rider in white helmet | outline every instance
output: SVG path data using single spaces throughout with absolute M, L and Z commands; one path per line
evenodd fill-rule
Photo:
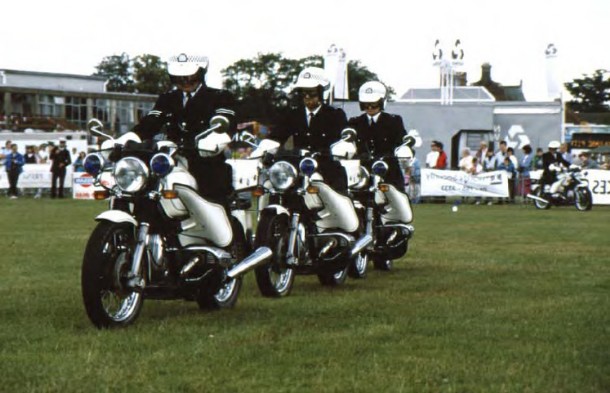
M 359 97 L 360 109 L 365 112 L 361 116 L 349 118 L 349 126 L 357 130 L 358 136 L 358 152 L 365 162 L 378 159 L 383 157 L 389 167 L 385 180 L 403 192 L 405 188 L 404 178 L 398 162 L 394 156 L 394 149 L 403 143 L 403 138 L 407 135 L 401 116 L 387 113 L 384 111 L 387 99 L 387 87 L 379 81 L 370 81 L 363 84 L 359 90 Z
M 561 154 L 558 150 L 562 144 L 559 141 L 553 140 L 548 143 L 548 151 L 542 155 L 543 167 L 543 172 L 542 179 L 543 185 L 545 192 L 550 192 L 552 193 L 557 191 L 558 185 L 554 187 L 550 187 L 556 182 L 557 177 L 555 171 L 550 169 L 551 165 L 557 166 L 562 165 L 569 167 L 570 163 L 563 158 Z
M 216 116 L 222 116 L 229 120 L 229 133 L 233 133 L 235 129 L 234 99 L 228 91 L 211 88 L 206 85 L 205 78 L 208 66 L 208 59 L 204 56 L 189 55 L 183 53 L 169 58 L 167 70 L 174 88 L 158 97 L 153 109 L 146 115 L 134 129 L 143 140 L 152 139 L 158 134 L 165 132 L 166 138 L 183 145 L 189 166 L 189 170 L 197 180 L 200 195 L 228 207 L 228 197 L 233 192 L 231 167 L 226 163 L 223 153 L 213 157 L 201 157 L 195 149 L 195 136 L 210 127 L 210 120 Z M 164 129 L 169 120 L 171 126 Z M 179 129 L 181 124 L 185 125 L 184 129 Z
M 281 120 L 275 130 L 272 131 L 271 137 L 283 145 L 292 135 L 294 149 L 304 149 L 322 154 L 318 161 L 320 171 L 324 177 L 335 190 L 343 193 L 347 193 L 347 177 L 344 169 L 338 162 L 330 160 L 330 146 L 339 140 L 341 132 L 346 126 L 347 122 L 345 112 L 341 109 L 328 105 L 325 101 L 330 92 L 330 82 L 324 70 L 318 67 L 307 67 L 300 72 L 293 90 L 299 95 L 300 101 L 297 107 L 289 111 Z

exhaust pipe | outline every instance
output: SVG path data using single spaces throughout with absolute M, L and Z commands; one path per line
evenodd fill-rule
M 272 256 L 272 252 L 270 248 L 266 247 L 260 247 L 250 255 L 243 260 L 232 268 L 227 272 L 227 276 L 232 279 L 245 273 L 251 270 L 264 262 Z
M 351 251 L 351 257 L 355 256 L 357 254 L 362 250 L 368 246 L 373 242 L 373 239 L 371 235 L 367 234 L 366 234 L 357 240 L 354 246 Z
M 532 194 L 527 194 L 526 197 L 529 198 L 536 200 L 543 203 L 551 203 L 548 200 L 541 198 Z

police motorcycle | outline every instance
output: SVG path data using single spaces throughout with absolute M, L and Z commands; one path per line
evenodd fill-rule
M 254 244 L 258 247 L 269 247 L 274 254 L 268 262 L 257 267 L 255 273 L 260 292 L 266 297 L 283 297 L 290 294 L 296 274 L 316 274 L 321 284 L 327 286 L 341 285 L 346 279 L 349 266 L 372 241 L 372 237 L 359 233 L 360 223 L 354 205 L 349 197 L 342 195 L 331 188 L 317 170 L 317 154 L 301 150 L 295 155 L 286 155 L 268 156 L 264 159 L 266 170 L 261 182 L 265 194 L 259 198 L 260 213 Z
M 93 118 L 88 125 L 91 134 L 105 139 L 99 152 L 89 154 L 84 161 L 85 170 L 96 178 L 96 186 L 103 188 L 94 195 L 99 200 L 109 198 L 109 209 L 96 217 L 97 225 L 90 237 L 84 254 L 81 278 L 83 300 L 88 318 L 98 328 L 122 327 L 136 321 L 145 299 L 176 299 L 195 300 L 201 309 L 221 309 L 234 307 L 241 287 L 243 275 L 271 257 L 271 250 L 263 245 L 251 252 L 241 223 L 234 216 L 228 216 L 223 206 L 204 199 L 197 193 L 197 183 L 187 169 L 186 160 L 180 155 L 182 147 L 170 141 L 158 141 L 153 144 L 142 143 L 136 133 L 127 133 L 116 140 L 102 131 L 102 122 Z M 203 156 L 219 155 L 231 138 L 225 133 L 228 122 L 223 116 L 215 116 L 210 122 L 211 127 L 198 135 L 196 139 L 198 153 Z
M 537 209 L 548 209 L 553 205 L 557 206 L 574 205 L 577 210 L 582 211 L 587 211 L 592 209 L 592 194 L 589 188 L 588 181 L 585 177 L 580 166 L 572 164 L 567 169 L 564 165 L 551 164 L 548 169 L 557 173 L 557 180 L 549 187 L 545 188 L 540 181 L 532 184 L 532 192 L 526 196 L 532 200 Z
M 387 163 L 383 161 L 383 157 L 375 157 L 369 167 L 362 166 L 358 167 L 345 160 L 341 161 L 346 169 L 350 183 L 350 192 L 361 215 L 365 234 L 373 239 L 369 246 L 365 249 L 365 256 L 359 260 L 355 260 L 350 270 L 353 277 L 362 277 L 366 275 L 367 261 L 372 260 L 375 269 L 386 271 L 391 270 L 393 266 L 393 261 L 402 257 L 407 253 L 409 241 L 414 234 L 413 215 L 410 200 L 407 194 L 398 190 L 394 185 L 384 182 L 384 177 L 389 169 Z M 404 136 L 402 144 L 394 150 L 394 157 L 401 161 L 409 162 L 413 157 L 412 147 L 416 140 L 411 136 Z

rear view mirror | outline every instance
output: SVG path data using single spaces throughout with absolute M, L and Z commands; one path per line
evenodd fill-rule
M 346 128 L 341 131 L 341 139 L 347 142 L 356 142 L 357 138 L 357 133 L 355 129 L 351 128 Z
M 216 115 L 211 118 L 210 123 L 210 127 L 214 129 L 215 132 L 220 133 L 224 133 L 228 131 L 230 123 L 229 119 L 224 116 L 220 115 Z
M 112 139 L 111 135 L 106 134 L 102 131 L 103 127 L 102 123 L 99 119 L 95 118 L 91 118 L 87 123 L 87 128 L 91 134 L 108 139 Z

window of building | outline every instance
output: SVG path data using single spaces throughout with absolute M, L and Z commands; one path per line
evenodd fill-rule
M 65 109 L 66 119 L 70 122 L 79 127 L 86 128 L 87 119 L 87 102 L 86 98 L 78 97 L 66 97 L 65 104 Z
M 110 101 L 106 99 L 96 99 L 94 103 L 93 116 L 99 120 L 103 123 L 105 127 L 110 128 Z
M 63 97 L 56 97 L 49 95 L 40 95 L 38 100 L 39 104 L 39 112 L 40 116 L 55 117 L 61 117 L 61 107 L 64 102 Z

